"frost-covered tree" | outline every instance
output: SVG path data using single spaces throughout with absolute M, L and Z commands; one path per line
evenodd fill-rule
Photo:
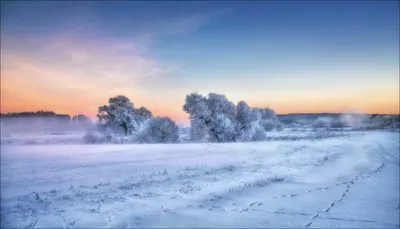
M 200 141 L 202 142 L 207 140 L 208 138 L 207 126 L 204 125 L 204 120 L 198 119 L 192 119 L 194 120 L 190 120 L 190 132 L 189 130 L 190 135 L 189 135 L 191 140 L 194 141 Z
M 252 109 L 253 115 L 255 115 L 257 116 L 259 121 L 259 125 L 266 131 L 272 131 L 272 130 L 280 128 L 280 124 L 281 125 L 276 114 L 274 110 L 267 107 L 265 108 L 259 108 L 257 107 Z
M 99 124 L 100 130 L 104 132 L 108 131 L 121 132 L 125 134 L 125 135 L 130 134 L 138 129 L 138 121 L 135 112 L 134 106 L 132 102 L 126 97 L 122 95 L 117 95 L 119 96 L 109 98 L 109 105 L 104 105 L 99 107 L 97 116 L 99 120 Z
M 206 102 L 210 116 L 209 114 L 209 118 L 205 124 L 207 126 L 208 134 L 208 140 L 212 142 L 224 142 L 235 141 L 236 137 L 235 128 L 236 117 L 235 116 L 235 105 L 225 97 L 225 95 L 213 93 L 209 93 Z
M 259 108 L 261 113 L 261 119 L 266 120 L 271 120 L 275 122 L 278 121 L 277 115 L 276 114 L 274 110 L 270 108 L 266 107 L 267 108 Z
M 190 123 L 191 127 L 190 132 L 190 136 L 191 140 L 198 141 L 203 141 L 207 139 L 207 127 L 206 123 L 210 122 L 210 113 L 207 106 L 205 97 L 196 92 L 190 94 L 186 96 L 185 103 L 182 109 L 189 114 Z
M 260 124 L 261 120 L 271 120 L 278 123 L 278 120 L 274 111 L 268 108 L 250 108 L 246 102 L 241 101 L 236 105 L 229 101 L 224 94 L 209 93 L 207 97 L 202 96 L 197 93 L 193 93 L 188 95 L 187 94 L 183 110 L 190 115 L 191 127 L 190 131 L 192 140 L 200 141 L 204 140 L 212 142 L 248 141 L 265 139 L 265 132 Z
M 173 143 L 177 142 L 179 138 L 178 131 L 178 127 L 175 123 L 174 121 L 167 117 L 153 117 L 146 121 L 145 126 L 139 135 L 139 141 L 141 142 L 152 143 Z
M 225 95 L 221 94 L 211 93 L 210 92 L 206 100 L 206 103 L 210 112 L 212 117 L 217 117 L 217 116 L 222 114 L 233 121 L 235 118 L 235 107 L 234 103 L 233 103 L 227 99 Z
M 140 107 L 139 109 L 135 109 L 135 114 L 139 125 L 143 124 L 145 121 L 153 117 L 152 113 L 151 111 L 144 107 Z
M 235 105 L 231 102 L 223 95 L 214 93 L 210 93 L 207 98 L 195 92 L 188 95 L 187 94 L 183 110 L 190 115 L 191 125 L 191 140 L 205 140 L 213 142 L 221 142 L 234 141 L 236 136 L 235 129 L 235 124 L 236 120 L 235 113 Z
M 251 112 L 252 118 L 253 119 L 257 121 L 260 121 L 261 120 L 261 116 L 262 116 L 261 112 L 259 108 L 253 108 L 255 107 L 251 108 Z
M 261 113 L 249 107 L 247 103 L 243 101 L 241 101 L 237 104 L 236 109 L 236 124 L 237 140 L 242 141 L 250 141 L 252 138 L 252 136 L 255 132 L 255 128 L 259 127 L 258 123 L 261 116 Z
M 78 125 L 88 125 L 92 123 L 90 118 L 82 114 L 78 114 L 78 115 L 73 116 L 72 121 L 73 124 Z
M 211 142 L 228 142 L 235 141 L 236 137 L 235 127 L 234 124 L 231 119 L 229 119 L 226 115 L 222 114 L 218 114 L 214 119 L 213 117 L 208 125 L 208 140 Z
M 236 109 L 236 126 L 238 131 L 241 132 L 246 132 L 250 130 L 252 125 L 251 125 L 255 118 L 255 117 L 252 116 L 252 111 L 251 109 L 246 102 L 242 101 L 241 101 L 237 104 Z

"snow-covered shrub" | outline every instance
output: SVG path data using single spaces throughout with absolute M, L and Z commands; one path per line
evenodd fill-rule
M 138 141 L 144 143 L 173 143 L 177 142 L 179 138 L 178 131 L 178 126 L 170 118 L 166 117 L 152 117 L 145 123 L 145 127 L 140 132 L 138 137 Z
M 278 121 L 275 128 L 276 128 L 277 131 L 281 131 L 284 130 L 284 124 Z
M 325 137 L 328 133 L 327 129 L 325 128 L 316 128 L 316 131 L 312 134 L 310 135 L 313 137 L 317 138 L 317 139 Z
M 264 130 L 267 131 L 271 131 L 275 129 L 276 124 L 273 120 L 269 119 L 265 120 L 261 120 L 260 122 L 260 126 L 263 127 Z
M 83 142 L 87 144 L 94 144 L 99 142 L 99 137 L 97 136 L 93 133 L 87 132 L 89 133 L 86 133 L 83 137 Z
M 133 137 L 131 136 L 124 136 L 116 135 L 112 135 L 109 141 L 108 142 L 108 143 L 115 144 L 124 144 L 133 143 L 135 142 Z
M 317 129 L 322 128 L 326 129 L 330 128 L 330 125 L 329 120 L 321 118 L 317 118 L 311 125 L 312 128 Z
M 400 129 L 400 122 L 396 122 L 392 123 L 393 124 L 389 127 L 392 129 Z
M 93 144 L 112 143 L 117 143 L 122 141 L 119 139 L 123 138 L 122 136 L 114 134 L 111 132 L 101 133 L 91 132 L 87 132 L 83 137 L 82 139 L 84 144 Z
M 267 138 L 266 133 L 264 129 L 260 127 L 259 127 L 255 129 L 253 134 L 251 138 L 251 141 L 262 141 L 266 139 Z
M 398 129 L 400 124 L 400 116 L 396 115 L 377 115 L 371 120 L 371 124 L 374 129 Z
M 336 119 L 332 119 L 330 122 L 330 127 L 333 128 L 343 128 L 344 126 L 343 122 L 339 119 L 341 118 L 334 118 Z

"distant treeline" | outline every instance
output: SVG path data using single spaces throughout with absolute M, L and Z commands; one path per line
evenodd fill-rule
M 22 112 L 16 113 L 18 112 L 5 113 L 7 114 L 1 113 L 1 118 L 6 118 L 23 117 L 55 117 L 61 119 L 67 120 L 71 120 L 71 119 L 70 115 L 66 114 L 58 114 L 52 111 L 38 111 L 34 112 Z
M 42 111 L 30 112 L 19 112 L 1 113 L 0 116 L 2 120 L 13 118 L 47 118 L 59 121 L 71 122 L 91 122 L 91 119 L 84 115 L 80 114 L 76 115 L 71 118 L 71 116 L 67 114 L 58 114 L 52 111 L 44 111 L 40 110 Z
M 319 118 L 331 118 L 332 120 L 336 120 L 340 119 L 341 116 L 345 114 L 346 113 L 291 113 L 287 114 L 278 114 L 279 121 L 285 124 L 291 124 L 297 122 L 310 123 L 314 121 Z M 369 119 L 373 119 L 378 116 L 386 115 L 387 114 L 365 114 Z M 388 116 L 399 117 L 399 115 L 387 115 Z

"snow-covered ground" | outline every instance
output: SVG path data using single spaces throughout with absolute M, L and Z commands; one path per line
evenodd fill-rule
M 280 227 L 365 227 L 372 228 L 381 227 L 390 228 L 399 227 L 399 132 L 347 132 L 342 136 L 318 139 L 276 140 L 252 143 L 206 144 L 123 145 L 45 144 L 9 144 L 2 139 L 1 152 L 1 227 L 93 227 Z M 64 136 L 49 134 L 52 137 Z

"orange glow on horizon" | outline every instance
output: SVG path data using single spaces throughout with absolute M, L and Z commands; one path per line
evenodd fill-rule
M 269 85 L 267 80 L 252 81 L 246 86 L 244 80 L 247 76 L 232 80 L 229 84 L 219 81 L 208 83 L 204 81 L 200 87 L 198 81 L 168 82 L 168 69 L 161 68 L 156 62 L 137 55 L 127 57 L 118 53 L 120 48 L 108 45 L 92 46 L 83 42 L 68 42 L 63 39 L 55 39 L 47 48 L 44 56 L 57 57 L 50 60 L 37 58 L 34 54 L 13 52 L 5 53 L 2 48 L 1 71 L 1 104 L 0 109 L 2 113 L 45 110 L 70 115 L 83 114 L 95 120 L 98 107 L 107 103 L 109 97 L 120 95 L 125 95 L 134 103 L 135 107 L 145 106 L 156 116 L 167 116 L 180 123 L 188 123 L 188 116 L 182 109 L 186 94 L 196 91 L 212 90 L 217 93 L 226 94 L 228 99 L 236 103 L 241 99 L 247 102 L 250 106 L 269 107 L 275 110 L 277 114 L 296 113 L 340 113 L 355 109 L 366 113 L 399 114 L 399 85 L 394 72 L 382 70 L 382 74 L 391 76 L 391 81 L 356 85 L 346 84 L 334 87 L 323 82 L 317 86 L 308 84 L 294 85 L 283 82 L 273 82 Z M 369 76 L 369 78 L 378 78 L 378 74 Z M 262 86 L 268 84 L 268 89 Z M 287 90 L 276 90 L 280 88 Z

